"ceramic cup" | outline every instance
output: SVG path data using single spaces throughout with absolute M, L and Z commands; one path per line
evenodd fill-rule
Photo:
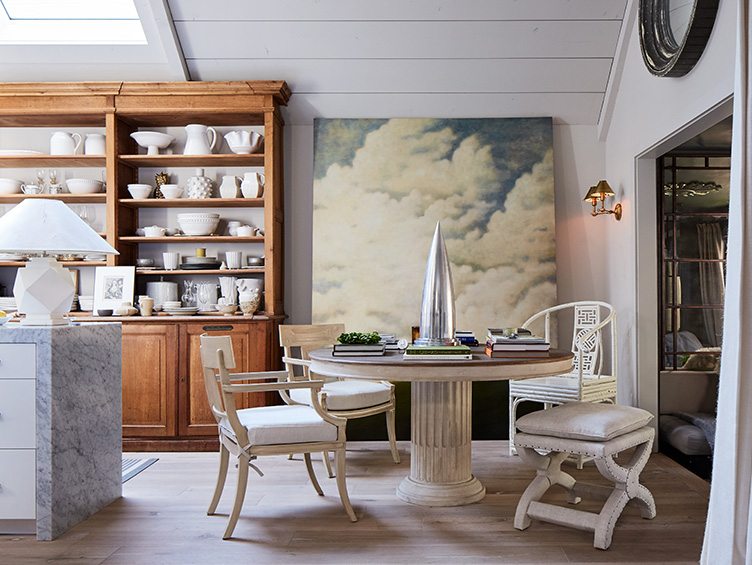
M 151 316 L 153 313 L 154 299 L 147 296 L 141 296 L 139 300 L 140 312 L 141 316 Z
M 178 268 L 180 258 L 180 254 L 176 252 L 163 252 L 163 258 L 164 266 L 165 270 L 174 270 Z
M 233 236 L 237 236 L 237 231 L 239 226 L 240 227 L 242 222 L 238 221 L 228 221 L 227 224 L 227 231 L 229 235 Z
M 238 251 L 229 251 L 225 253 L 226 259 L 226 264 L 229 269 L 239 269 L 242 264 L 242 252 Z

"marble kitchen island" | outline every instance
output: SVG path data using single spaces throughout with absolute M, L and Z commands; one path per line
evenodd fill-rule
M 0 328 L 0 534 L 36 533 L 38 540 L 52 540 L 120 497 L 122 493 L 121 476 L 122 455 L 121 422 L 121 326 L 117 323 L 92 323 L 79 325 L 48 327 L 5 326 Z

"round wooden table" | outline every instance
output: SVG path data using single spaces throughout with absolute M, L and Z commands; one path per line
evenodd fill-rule
M 312 362 L 310 372 L 327 377 L 411 382 L 411 460 L 410 475 L 401 482 L 397 490 L 398 497 L 407 502 L 428 506 L 459 506 L 479 501 L 485 496 L 485 487 L 473 476 L 471 466 L 471 433 L 472 381 L 493 381 L 548 376 L 571 372 L 574 355 L 569 351 L 551 350 L 547 356 L 524 358 L 490 358 L 482 353 L 474 353 L 472 360 L 404 360 L 402 353 L 388 352 L 385 356 L 363 357 L 333 357 L 331 348 L 313 350 L 309 355 Z

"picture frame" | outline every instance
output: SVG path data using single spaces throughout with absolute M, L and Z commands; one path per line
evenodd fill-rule
M 94 299 L 93 315 L 98 316 L 98 310 L 113 310 L 119 307 L 124 301 L 133 304 L 134 297 L 135 275 L 135 266 L 124 266 L 122 267 L 96 267 L 95 276 Z

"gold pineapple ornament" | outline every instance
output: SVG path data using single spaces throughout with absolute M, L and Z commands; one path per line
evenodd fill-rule
M 170 181 L 169 174 L 165 172 L 160 172 L 155 175 L 155 182 L 156 186 L 155 190 L 154 197 L 158 199 L 164 199 L 164 196 L 160 190 L 160 186 L 164 184 L 169 184 Z

